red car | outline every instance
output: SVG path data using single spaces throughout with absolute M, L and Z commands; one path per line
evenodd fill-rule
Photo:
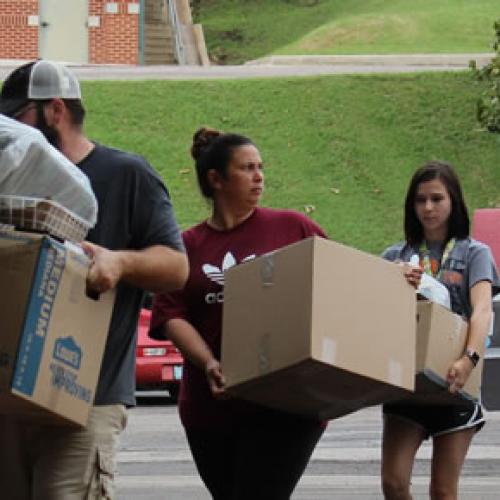
M 168 390 L 170 397 L 176 401 L 179 393 L 180 383 L 183 367 L 183 358 L 181 354 L 171 341 L 167 340 L 162 341 L 151 339 L 148 335 L 148 331 L 151 318 L 151 310 L 142 307 L 138 325 L 138 336 L 136 352 L 136 387 L 139 395 L 144 391 L 161 391 Z

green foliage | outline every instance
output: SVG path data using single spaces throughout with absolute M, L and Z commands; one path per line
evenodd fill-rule
M 480 69 L 478 69 L 475 61 L 471 61 L 470 65 L 474 75 L 478 81 L 487 82 L 487 86 L 482 92 L 477 103 L 476 115 L 479 122 L 484 129 L 494 133 L 500 133 L 500 19 L 494 23 L 495 39 L 493 45 L 496 55 L 492 58 L 491 62 Z

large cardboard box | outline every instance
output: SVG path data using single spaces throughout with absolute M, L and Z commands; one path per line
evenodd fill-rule
M 85 425 L 93 401 L 110 319 L 114 302 L 114 293 L 110 292 L 100 296 L 97 301 L 86 297 L 86 278 L 89 262 L 85 256 L 47 236 L 10 231 L 0 234 L 0 302 L 2 306 L 0 316 L 0 413 L 17 415 L 21 418 L 33 418 L 40 422 L 65 423 Z
M 429 404 L 460 404 L 464 399 L 474 401 L 480 397 L 481 376 L 483 363 L 482 357 L 478 364 L 473 370 L 464 388 L 455 395 L 449 393 L 446 378 L 449 368 L 453 362 L 462 356 L 466 345 L 468 324 L 458 315 L 437 304 L 424 300 L 419 300 L 417 306 L 416 382 L 415 393 L 411 398 L 414 402 Z
M 317 237 L 312 237 L 226 271 L 223 318 L 222 365 L 230 394 L 301 415 L 325 419 L 337 417 L 364 407 L 402 396 L 414 389 L 415 373 L 415 323 L 416 305 L 415 292 L 407 283 L 398 267 L 378 257 Z

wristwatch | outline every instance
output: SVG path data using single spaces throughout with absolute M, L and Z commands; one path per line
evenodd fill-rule
M 479 354 L 475 351 L 471 349 L 466 349 L 464 353 L 464 356 L 468 358 L 470 360 L 474 367 L 477 366 L 478 362 L 479 362 L 480 358 Z

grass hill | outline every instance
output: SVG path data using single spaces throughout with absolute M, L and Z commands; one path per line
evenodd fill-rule
M 208 209 L 198 192 L 189 151 L 193 131 L 204 125 L 247 134 L 257 143 L 265 161 L 266 185 L 264 205 L 291 208 L 307 212 L 324 227 L 332 238 L 370 252 L 379 252 L 388 244 L 402 237 L 402 205 L 411 173 L 425 161 L 432 158 L 448 160 L 455 165 L 461 176 L 470 209 L 500 205 L 500 145 L 492 135 L 477 130 L 473 108 L 479 89 L 468 73 L 440 73 L 435 74 L 356 76 L 215 81 L 83 82 L 83 92 L 88 111 L 87 132 L 94 139 L 145 155 L 165 179 L 172 195 L 179 221 L 184 228 L 204 218 Z
M 493 21 L 500 17 L 500 8 L 498 0 L 329 0 L 199 0 L 193 2 L 196 22 L 202 22 L 209 51 L 214 60 L 224 63 L 237 63 L 271 54 L 365 54 L 490 52 L 493 35 Z

